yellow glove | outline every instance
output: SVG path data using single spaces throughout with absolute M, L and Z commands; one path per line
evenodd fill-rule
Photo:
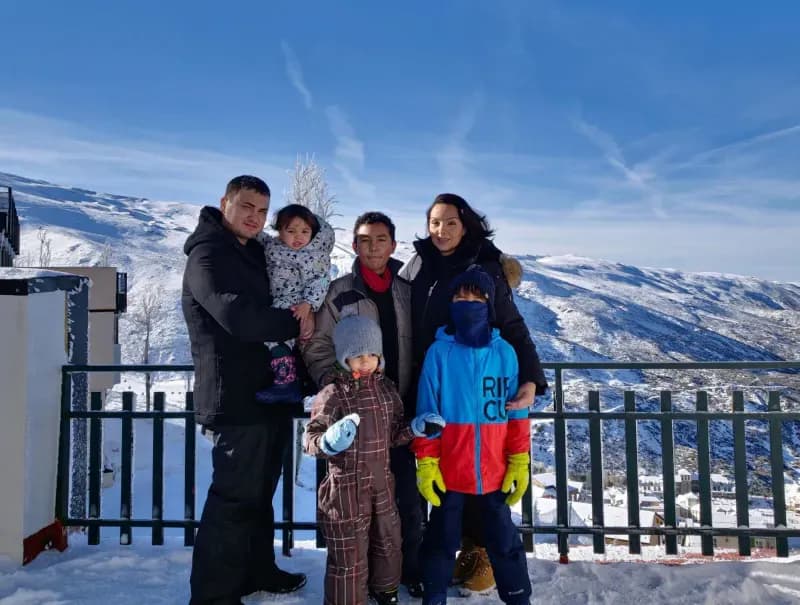
M 442 492 L 446 492 L 446 489 L 441 472 L 439 468 L 439 458 L 429 457 L 425 457 L 418 460 L 416 473 L 418 490 L 423 497 L 433 506 L 440 506 L 441 502 L 439 496 L 434 489 L 434 484 Z
M 501 488 L 502 491 L 509 494 L 505 501 L 510 506 L 515 504 L 520 500 L 527 489 L 530 482 L 530 473 L 529 469 L 530 457 L 528 452 L 513 454 L 508 456 L 508 465 Z

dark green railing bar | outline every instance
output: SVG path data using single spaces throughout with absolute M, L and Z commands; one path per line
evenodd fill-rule
M 795 370 L 800 369 L 800 360 L 793 361 L 747 361 L 725 362 L 609 362 L 605 361 L 597 362 L 541 362 L 542 369 L 562 370 L 607 369 L 619 370 L 642 369 L 721 369 L 725 370 L 750 369 L 762 369 L 766 370 L 785 369 Z M 190 372 L 194 370 L 194 366 L 190 364 L 136 364 L 102 365 L 83 364 L 62 366 L 69 373 L 100 372 Z
M 689 526 L 668 527 L 664 526 L 634 528 L 626 526 L 608 526 L 601 528 L 597 528 L 589 526 L 575 526 L 564 529 L 554 525 L 543 525 L 531 528 L 519 526 L 517 530 L 521 533 L 552 534 L 603 534 L 608 535 L 615 534 L 673 536 L 694 535 L 731 536 L 800 537 L 800 531 L 796 528 L 739 528 L 725 527 L 701 528 Z
M 71 375 L 67 370 L 67 366 L 62 366 L 60 414 L 60 428 L 59 435 L 56 492 L 56 504 L 55 517 L 63 523 L 69 516 L 68 504 L 70 485 L 70 475 L 71 413 Z
M 150 518 L 133 518 L 129 519 L 111 518 L 94 519 L 76 518 L 66 517 L 64 523 L 65 526 L 80 527 L 88 526 L 109 527 L 119 527 L 122 523 L 133 527 L 152 528 L 154 521 Z M 162 521 L 164 528 L 190 528 L 195 531 L 200 525 L 200 520 L 188 520 L 166 519 Z M 295 521 L 291 523 L 294 530 L 301 530 L 314 531 L 319 525 L 313 521 Z M 282 521 L 275 521 L 275 529 L 282 529 L 287 525 Z M 544 533 L 558 533 L 553 528 Z M 614 533 L 625 533 L 618 531 Z
M 101 489 L 102 467 L 102 419 L 94 418 L 89 421 L 89 449 L 88 453 L 89 475 L 88 487 L 89 491 L 88 498 L 88 517 L 92 519 L 101 518 Z M 102 410 L 102 392 L 90 392 L 90 410 L 97 411 Z M 100 541 L 100 534 L 99 527 L 89 526 L 87 532 L 87 540 L 89 545 L 97 545 Z
M 678 524 L 676 518 L 675 487 L 674 442 L 673 424 L 671 419 L 662 419 L 661 423 L 662 451 L 662 466 L 664 493 L 664 519 L 666 527 L 674 527 Z M 671 391 L 661 391 L 660 398 L 660 408 L 662 412 L 672 412 L 672 407 Z M 667 555 L 677 555 L 677 537 L 673 535 L 668 535 L 665 541 Z
M 291 524 L 294 513 L 294 463 L 295 441 L 297 433 L 294 426 L 294 420 L 290 417 L 286 429 L 291 437 L 289 447 L 284 448 L 282 465 L 283 469 L 282 471 L 283 477 L 290 480 L 283 480 L 282 499 L 282 519 L 284 523 Z M 291 550 L 294 540 L 293 531 L 289 526 L 285 526 L 282 530 L 282 551 L 285 556 L 291 556 Z
M 749 527 L 749 500 L 746 455 L 746 440 L 745 423 L 743 418 L 734 417 L 733 421 L 734 447 L 734 468 L 737 516 L 737 527 Z M 738 539 L 739 545 L 739 554 L 743 556 L 749 556 L 751 551 L 749 535 L 740 535 Z M 733 391 L 733 412 L 740 412 L 744 411 L 744 395 L 742 391 Z
M 195 465 L 196 435 L 194 418 L 187 416 L 185 420 L 184 478 L 184 520 L 191 521 L 195 519 Z M 195 539 L 195 530 L 194 526 L 185 528 L 184 535 L 184 546 L 193 546 Z M 185 393 L 185 408 L 187 412 L 194 412 L 193 391 Z
M 133 420 L 129 416 L 121 419 L 121 473 L 120 496 L 120 519 L 128 519 L 132 518 L 132 467 L 133 445 Z M 124 523 L 120 525 L 120 544 L 127 545 L 132 543 L 132 532 L 130 524 Z M 122 409 L 130 412 L 133 408 L 134 393 L 127 391 L 122 393 Z
M 709 527 L 713 526 L 712 509 L 712 501 L 710 455 L 709 424 L 708 420 L 702 418 L 697 420 L 697 437 L 699 497 L 700 513 L 700 526 Z M 703 535 L 701 539 L 701 551 L 704 556 L 713 556 L 714 552 L 713 536 Z M 696 396 L 696 408 L 698 412 L 705 412 L 708 408 L 708 394 L 704 391 L 697 391 Z
M 532 486 L 530 482 L 521 500 L 522 510 L 521 520 L 523 525 L 533 525 L 533 509 Z M 534 544 L 533 535 L 523 535 L 522 538 L 523 542 L 523 546 L 526 552 L 533 552 L 534 548 Z M 529 444 L 529 457 L 532 453 Z
M 153 417 L 152 428 L 152 517 L 154 521 L 151 536 L 151 544 L 156 545 L 163 545 L 164 541 L 163 521 L 163 503 L 164 481 L 163 477 L 164 461 L 164 422 L 163 417 Z M 163 412 L 165 407 L 165 392 L 155 392 L 153 396 L 153 409 L 157 412 Z
M 592 526 L 599 527 L 604 526 L 603 489 L 604 485 L 603 476 L 602 441 L 600 411 L 600 397 L 598 391 L 594 390 L 588 392 L 588 401 L 589 411 L 595 413 L 596 417 L 589 420 L 590 459 L 592 494 Z M 603 554 L 605 550 L 605 541 L 604 536 L 595 534 L 593 538 L 593 549 L 595 554 Z
M 787 527 L 785 494 L 784 477 L 784 464 L 782 430 L 782 421 L 779 417 L 769 420 L 770 439 L 771 479 L 772 484 L 774 527 Z M 768 397 L 768 410 L 775 413 L 781 412 L 779 391 L 770 391 Z M 776 540 L 776 553 L 778 557 L 787 557 L 789 553 L 787 538 L 779 536 Z
M 566 422 L 562 416 L 557 416 L 554 421 L 554 436 L 556 472 L 557 518 L 557 526 L 562 527 L 568 527 L 570 523 L 568 506 Z M 555 377 L 554 407 L 557 414 L 563 413 L 563 393 L 562 374 L 560 369 L 556 369 Z M 568 534 L 558 534 L 558 552 L 562 558 L 566 558 L 568 554 Z
M 684 411 L 674 411 L 667 413 L 637 411 L 633 414 L 629 415 L 624 412 L 603 412 L 603 420 L 625 420 L 631 416 L 638 420 L 653 420 L 657 421 L 668 420 L 673 421 L 680 420 L 695 421 L 699 419 L 730 421 L 735 418 L 740 418 L 744 420 L 759 420 L 768 422 L 775 415 L 767 411 L 759 412 L 731 412 L 733 411 L 699 413 L 695 411 L 690 412 Z M 535 412 L 531 417 L 537 420 L 562 418 L 567 421 L 591 419 L 593 413 L 586 411 L 569 411 L 562 414 L 551 412 Z M 800 411 L 782 411 L 781 415 L 785 421 L 800 421 Z M 84 417 L 90 417 L 92 412 L 72 412 L 73 417 L 77 418 Z M 142 416 L 146 413 L 137 413 L 136 416 Z
M 638 470 L 638 429 L 636 419 L 628 418 L 624 421 L 625 431 L 626 455 L 626 485 L 627 491 L 628 525 L 632 527 L 640 527 L 640 516 Z M 624 408 L 626 413 L 635 413 L 635 393 L 631 391 L 624 391 Z M 629 535 L 629 553 L 634 554 L 641 554 L 641 539 L 639 535 Z

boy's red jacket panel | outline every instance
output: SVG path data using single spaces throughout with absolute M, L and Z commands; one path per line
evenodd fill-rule
M 411 446 L 418 458 L 435 457 L 440 459 L 439 465 L 447 489 L 464 493 L 481 494 L 500 490 L 507 467 L 507 459 L 510 454 L 528 452 L 530 445 L 530 428 L 527 409 L 506 411 L 504 404 L 516 394 L 518 386 L 518 366 L 516 354 L 511 345 L 501 338 L 497 329 L 493 329 L 491 341 L 486 347 L 474 348 L 457 343 L 452 335 L 440 328 L 433 343 L 427 352 L 419 384 L 417 404 L 417 414 L 433 412 L 442 416 L 447 424 L 438 438 L 415 438 Z

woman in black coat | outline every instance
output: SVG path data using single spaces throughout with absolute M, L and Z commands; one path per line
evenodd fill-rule
M 451 299 L 449 285 L 453 278 L 472 264 L 479 264 L 495 281 L 495 292 L 493 325 L 500 329 L 501 336 L 510 343 L 516 352 L 519 364 L 519 390 L 507 407 L 517 409 L 530 406 L 536 394 L 543 394 L 547 388 L 547 383 L 530 333 L 513 300 L 511 288 L 503 267 L 514 267 L 519 273 L 519 263 L 501 253 L 489 238 L 493 235 L 485 217 L 480 215 L 460 196 L 448 192 L 437 196 L 427 211 L 427 237 L 414 242 L 416 252 L 399 273 L 412 283 L 412 314 L 415 369 L 417 377 L 427 350 L 434 340 L 437 328 L 449 323 L 449 308 Z M 483 591 L 494 585 L 490 567 L 485 552 L 480 511 L 468 501 L 464 511 L 463 530 L 464 544 L 456 566 L 455 579 Z M 471 582 L 469 578 L 472 572 L 485 575 L 484 579 L 476 578 Z

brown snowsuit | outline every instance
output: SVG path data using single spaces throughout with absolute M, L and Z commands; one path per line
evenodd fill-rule
M 328 472 L 319 489 L 317 517 L 326 540 L 328 550 L 325 583 L 325 605 L 362 605 L 367 603 L 368 587 L 376 593 L 395 589 L 400 585 L 402 563 L 400 523 L 395 501 L 393 476 L 389 468 L 389 448 L 409 442 L 414 435 L 403 419 L 403 404 L 392 381 L 379 372 L 359 380 L 342 371 L 333 383 L 328 385 L 316 395 L 310 422 L 306 429 L 305 450 L 309 455 L 328 458 Z M 336 421 L 353 412 L 359 413 L 360 419 L 355 440 L 347 450 L 334 456 L 327 456 L 320 448 L 320 440 L 327 429 Z

